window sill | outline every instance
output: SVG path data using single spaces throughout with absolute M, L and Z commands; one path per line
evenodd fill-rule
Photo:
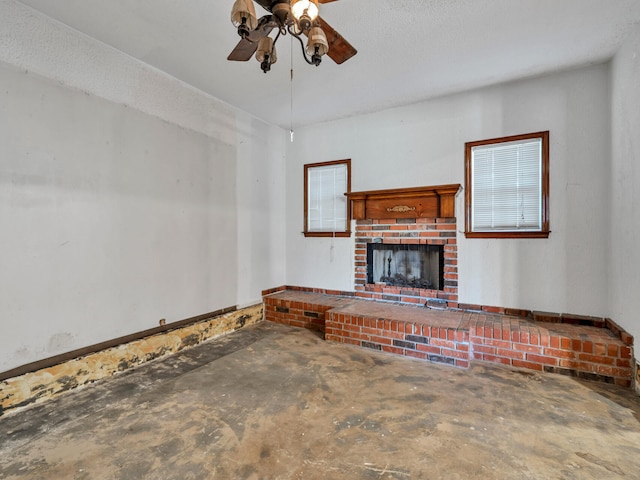
M 307 237 L 335 237 L 344 238 L 352 236 L 350 231 L 345 231 L 347 232 L 303 232 L 304 236 Z
M 550 231 L 528 232 L 506 231 L 494 232 L 465 232 L 466 238 L 485 238 L 507 239 L 530 238 L 548 238 L 551 232 Z

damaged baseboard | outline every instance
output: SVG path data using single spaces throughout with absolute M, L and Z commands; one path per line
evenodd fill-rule
M 64 393 L 154 360 L 197 345 L 205 341 L 230 333 L 246 326 L 255 324 L 263 320 L 263 305 L 259 304 L 251 307 L 236 310 L 213 317 L 204 318 L 197 322 L 169 330 L 159 332 L 121 344 L 89 353 L 52 365 L 9 378 L 0 381 L 0 416 L 56 397 Z

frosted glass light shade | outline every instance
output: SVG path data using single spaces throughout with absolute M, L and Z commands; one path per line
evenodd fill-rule
M 277 62 L 277 57 L 276 50 L 274 46 L 274 40 L 270 37 L 267 36 L 260 39 L 256 53 L 256 58 L 259 62 L 263 62 L 266 56 L 269 55 L 269 64 L 273 64 Z
M 328 42 L 325 34 L 323 30 L 319 27 L 312 27 L 308 35 L 308 40 L 306 52 L 310 55 L 324 55 L 328 52 L 329 48 Z M 316 53 L 316 46 L 318 50 Z
M 244 20 L 249 30 L 254 30 L 257 26 L 257 17 L 253 0 L 236 0 L 233 6 L 231 16 L 231 20 L 234 26 L 237 27 L 241 25 Z
M 317 18 L 319 13 L 318 0 L 291 0 L 291 9 L 292 13 L 296 20 L 300 20 L 305 14 L 313 21 Z

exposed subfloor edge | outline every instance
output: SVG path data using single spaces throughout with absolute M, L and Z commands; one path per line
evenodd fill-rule
M 263 320 L 263 304 L 258 304 L 197 322 L 189 325 L 153 335 L 72 359 L 59 364 L 0 381 L 0 417 L 8 413 L 13 413 L 89 384 L 200 344 L 257 323 Z

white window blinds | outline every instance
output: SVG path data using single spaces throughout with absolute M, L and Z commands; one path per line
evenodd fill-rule
M 347 232 L 347 198 L 344 194 L 348 189 L 348 174 L 347 163 L 314 167 L 308 169 L 308 201 L 307 232 Z
M 472 232 L 490 231 L 542 231 L 542 138 L 524 140 L 477 146 L 472 148 L 471 166 L 472 170 Z

